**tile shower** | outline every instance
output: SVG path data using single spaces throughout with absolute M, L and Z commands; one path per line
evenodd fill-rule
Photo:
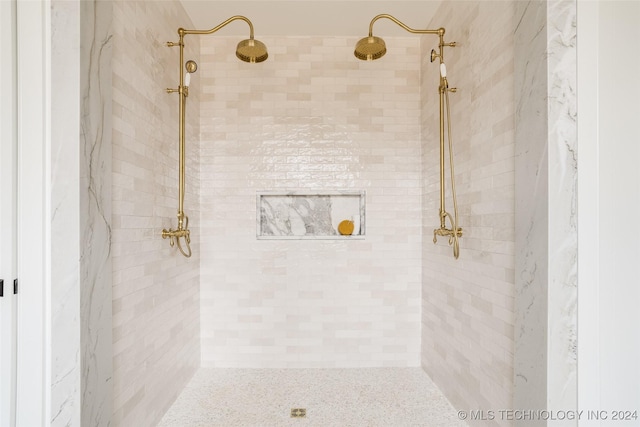
M 201 325 L 202 367 L 269 368 L 412 366 L 419 365 L 420 285 L 420 98 L 417 89 L 420 79 L 419 38 L 398 38 L 387 61 L 374 64 L 352 60 L 353 37 L 260 37 L 270 48 L 270 60 L 251 67 L 234 59 L 235 37 L 201 38 L 201 146 L 200 151 L 201 203 L 201 256 Z M 268 190 L 285 193 L 292 190 L 312 193 L 342 190 L 366 191 L 366 238 L 362 240 L 256 240 L 256 193 Z
M 207 368 L 340 368 L 423 367 L 454 405 L 461 408 L 504 408 L 512 406 L 514 337 L 514 136 L 513 49 L 514 7 L 504 2 L 447 2 L 442 5 L 428 27 L 444 26 L 460 47 L 448 51 L 449 77 L 459 92 L 451 97 L 463 239 L 461 259 L 455 262 L 445 241 L 433 246 L 431 231 L 437 225 L 436 132 L 436 68 L 426 59 L 434 41 L 426 37 L 386 37 L 389 51 L 383 60 L 365 64 L 352 57 L 356 37 L 259 37 L 269 46 L 270 60 L 254 67 L 237 61 L 233 54 L 237 38 L 220 36 L 190 40 L 190 54 L 201 65 L 193 80 L 187 115 L 187 207 L 191 220 L 194 256 L 185 260 L 159 238 L 160 230 L 175 221 L 177 163 L 175 98 L 163 90 L 175 83 L 175 52 L 163 45 L 175 37 L 175 28 L 191 24 L 179 2 L 113 2 L 113 265 L 114 425 L 155 425 L 200 365 Z M 366 236 L 365 240 L 256 240 L 256 194 L 266 191 L 330 192 L 339 190 L 366 191 Z M 125 37 L 134 35 L 137 43 L 125 45 Z

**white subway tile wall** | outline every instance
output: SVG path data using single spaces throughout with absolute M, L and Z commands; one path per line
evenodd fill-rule
M 201 326 L 203 367 L 272 368 L 420 366 L 421 241 L 420 54 L 419 37 L 388 38 L 389 53 L 379 61 L 365 64 L 353 56 L 356 37 L 260 37 L 258 30 L 256 36 L 268 45 L 270 57 L 264 64 L 244 64 L 235 58 L 236 37 L 202 37 L 201 62 L 197 77 L 201 86 Z M 256 192 L 269 190 L 322 192 L 340 190 L 366 190 L 366 240 L 325 240 L 256 240 Z
M 221 35 L 187 38 L 187 58 L 200 58 L 198 71 L 193 77 L 187 112 L 187 212 L 191 220 L 193 258 L 185 259 L 159 237 L 162 228 L 175 227 L 177 202 L 177 95 L 164 94 L 164 87 L 177 87 L 178 51 L 163 44 L 177 39 L 176 28 L 191 24 L 178 2 L 161 2 L 114 2 L 113 99 L 113 253 L 114 425 L 155 425 L 198 367 L 247 368 L 415 367 L 421 365 L 458 409 L 510 408 L 513 388 L 514 261 L 513 6 L 504 2 L 449 2 L 442 5 L 431 27 L 446 26 L 448 40 L 460 42 L 460 47 L 446 51 L 450 82 L 460 90 L 451 96 L 461 225 L 464 229 L 460 259 L 455 261 L 445 239 L 433 246 L 431 232 L 438 224 L 437 66 L 427 60 L 436 37 L 386 37 L 388 54 L 371 64 L 359 61 L 352 55 L 356 37 L 259 37 L 269 47 L 270 59 L 261 65 L 238 62 L 233 51 L 239 39 Z M 362 240 L 256 240 L 256 192 L 279 190 L 317 193 L 341 190 L 366 191 L 366 238 Z
M 433 229 L 439 227 L 438 102 L 438 65 L 429 63 L 429 51 L 437 45 L 437 37 L 422 36 L 422 75 L 423 195 L 423 214 L 422 365 L 457 409 L 497 410 L 511 408 L 513 391 L 514 317 L 514 56 L 513 48 L 514 10 L 513 2 L 444 2 L 431 22 L 431 28 L 446 27 L 445 41 L 458 41 L 458 47 L 445 49 L 445 59 L 450 86 L 458 88 L 458 92 L 450 94 L 460 223 L 464 230 L 459 259 L 455 260 L 445 238 L 440 238 L 437 246 L 432 243 Z M 497 418 L 477 425 L 509 425 L 508 421 Z M 447 180 L 447 211 L 454 213 Z
M 185 209 L 191 220 L 193 258 L 185 259 L 161 237 L 162 228 L 176 227 L 178 179 L 178 94 L 166 94 L 165 88 L 178 86 L 179 50 L 165 46 L 165 41 L 177 41 L 177 27 L 191 25 L 179 2 L 118 1 L 113 3 L 113 251 L 113 370 L 114 406 L 113 425 L 118 426 L 149 426 L 157 423 L 200 365 L 199 310 L 199 164 L 199 89 L 195 80 L 187 104 L 187 185 Z M 199 39 L 194 37 L 187 40 L 187 57 L 197 59 L 199 52 Z

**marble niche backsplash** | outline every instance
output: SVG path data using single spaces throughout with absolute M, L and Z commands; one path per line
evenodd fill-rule
M 364 192 L 343 192 L 315 194 L 289 192 L 285 193 L 257 193 L 257 239 L 317 239 L 364 238 L 365 196 Z M 349 235 L 342 235 L 339 231 L 339 225 L 344 221 L 353 221 L 353 232 Z

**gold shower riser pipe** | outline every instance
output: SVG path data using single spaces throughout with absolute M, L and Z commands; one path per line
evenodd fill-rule
M 236 53 L 239 58 L 248 62 L 263 62 L 268 56 L 265 45 L 254 39 L 254 27 L 250 20 L 244 16 L 236 15 L 229 18 L 213 28 L 206 30 L 189 29 L 179 28 L 177 32 L 179 37 L 179 42 L 166 42 L 167 47 L 179 46 L 179 57 L 180 65 L 179 84 L 177 89 L 171 88 L 166 89 L 167 93 L 178 93 L 179 97 L 179 169 L 178 210 L 177 214 L 178 224 L 177 229 L 163 229 L 162 234 L 163 239 L 169 238 L 172 248 L 176 242 L 180 252 L 186 257 L 190 257 L 192 253 L 190 246 L 190 232 L 188 228 L 188 219 L 184 211 L 184 201 L 186 189 L 186 163 L 185 130 L 186 100 L 189 94 L 189 90 L 185 83 L 185 65 L 190 73 L 195 71 L 197 67 L 194 61 L 184 62 L 184 37 L 189 34 L 200 35 L 213 34 L 230 23 L 237 20 L 243 20 L 249 25 L 250 33 L 250 39 L 242 42 L 244 47 L 248 46 L 252 47 L 257 46 L 260 54 L 257 58 L 240 51 L 240 44 Z M 180 238 L 184 238 L 186 245 L 186 253 L 180 242 Z M 264 51 L 259 50 L 264 47 Z
M 444 97 L 444 92 L 446 89 L 442 77 L 440 77 L 441 82 L 439 88 L 439 118 L 440 136 L 439 140 L 440 148 L 440 164 L 439 162 L 440 170 L 440 210 L 439 208 L 440 225 L 441 229 L 446 228 L 446 219 L 445 196 L 445 162 L 444 155 L 445 143 L 444 132 L 445 125 L 444 116 L 445 112 Z
M 459 253 L 459 245 L 458 238 L 462 236 L 462 228 L 458 227 L 458 214 L 453 167 L 452 140 L 451 135 L 450 115 L 448 99 L 448 92 L 456 92 L 457 88 L 449 88 L 444 65 L 444 47 L 456 47 L 456 42 L 444 43 L 445 28 L 435 29 L 413 29 L 391 15 L 387 14 L 379 14 L 372 19 L 369 26 L 369 33 L 368 37 L 359 41 L 356 45 L 354 53 L 357 58 L 368 61 L 378 59 L 386 53 L 386 47 L 384 41 L 378 37 L 373 37 L 373 26 L 376 21 L 383 18 L 390 20 L 409 32 L 415 34 L 430 34 L 439 36 L 438 51 L 432 50 L 430 59 L 432 63 L 438 57 L 441 68 L 438 88 L 439 96 L 439 139 L 440 157 L 439 161 L 440 193 L 440 202 L 439 213 L 440 227 L 434 230 L 434 243 L 437 243 L 437 236 L 449 237 L 449 244 L 453 246 L 454 256 L 457 260 Z M 446 211 L 445 200 L 445 117 L 447 117 L 447 134 L 449 141 L 449 154 L 451 173 L 451 183 L 454 208 L 454 217 Z M 446 223 L 448 217 L 451 223 L 451 228 L 447 228 Z

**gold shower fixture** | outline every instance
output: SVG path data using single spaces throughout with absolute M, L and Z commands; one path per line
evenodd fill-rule
M 440 207 L 439 211 L 440 227 L 434 230 L 433 243 L 437 243 L 437 236 L 449 237 L 449 244 L 453 246 L 453 253 L 455 258 L 459 258 L 459 238 L 463 235 L 462 228 L 458 226 L 458 210 L 455 183 L 455 179 L 453 159 L 453 146 L 451 132 L 449 97 L 449 92 L 456 92 L 457 88 L 450 88 L 447 80 L 446 67 L 444 61 L 444 47 L 456 47 L 456 42 L 444 43 L 445 28 L 433 29 L 413 29 L 389 14 L 381 14 L 374 17 L 370 23 L 368 36 L 358 41 L 353 54 L 359 59 L 369 61 L 378 59 L 386 54 L 386 46 L 383 39 L 373 36 L 373 25 L 378 19 L 385 18 L 392 21 L 407 31 L 414 34 L 430 34 L 439 36 L 438 50 L 432 49 L 430 56 L 431 63 L 439 58 L 440 68 L 440 77 L 438 86 L 440 114 L 439 113 L 440 137 Z M 447 212 L 445 208 L 445 116 L 446 118 L 446 133 L 448 141 L 449 161 L 451 180 L 451 189 L 454 208 L 454 216 Z M 447 229 L 446 222 L 447 218 L 452 226 Z
M 252 63 L 259 63 L 265 61 L 268 57 L 266 46 L 261 42 L 254 39 L 254 32 L 253 25 L 249 19 L 243 16 L 237 15 L 229 18 L 215 27 L 208 30 L 194 30 L 181 28 L 177 30 L 179 38 L 178 42 L 166 42 L 167 47 L 179 47 L 180 74 L 178 88 L 166 88 L 167 93 L 178 93 L 179 98 L 179 203 L 177 216 L 178 220 L 177 229 L 163 229 L 162 234 L 163 239 L 169 238 L 171 248 L 176 244 L 184 257 L 190 257 L 192 253 L 190 246 L 190 231 L 188 227 L 188 217 L 184 211 L 185 181 L 185 121 L 186 99 L 188 97 L 191 74 L 195 73 L 197 69 L 197 63 L 192 60 L 184 61 L 184 37 L 189 34 L 198 35 L 212 34 L 234 21 L 243 19 L 250 27 L 250 37 L 237 44 L 236 55 L 241 61 Z M 183 237 L 186 248 L 180 242 Z

